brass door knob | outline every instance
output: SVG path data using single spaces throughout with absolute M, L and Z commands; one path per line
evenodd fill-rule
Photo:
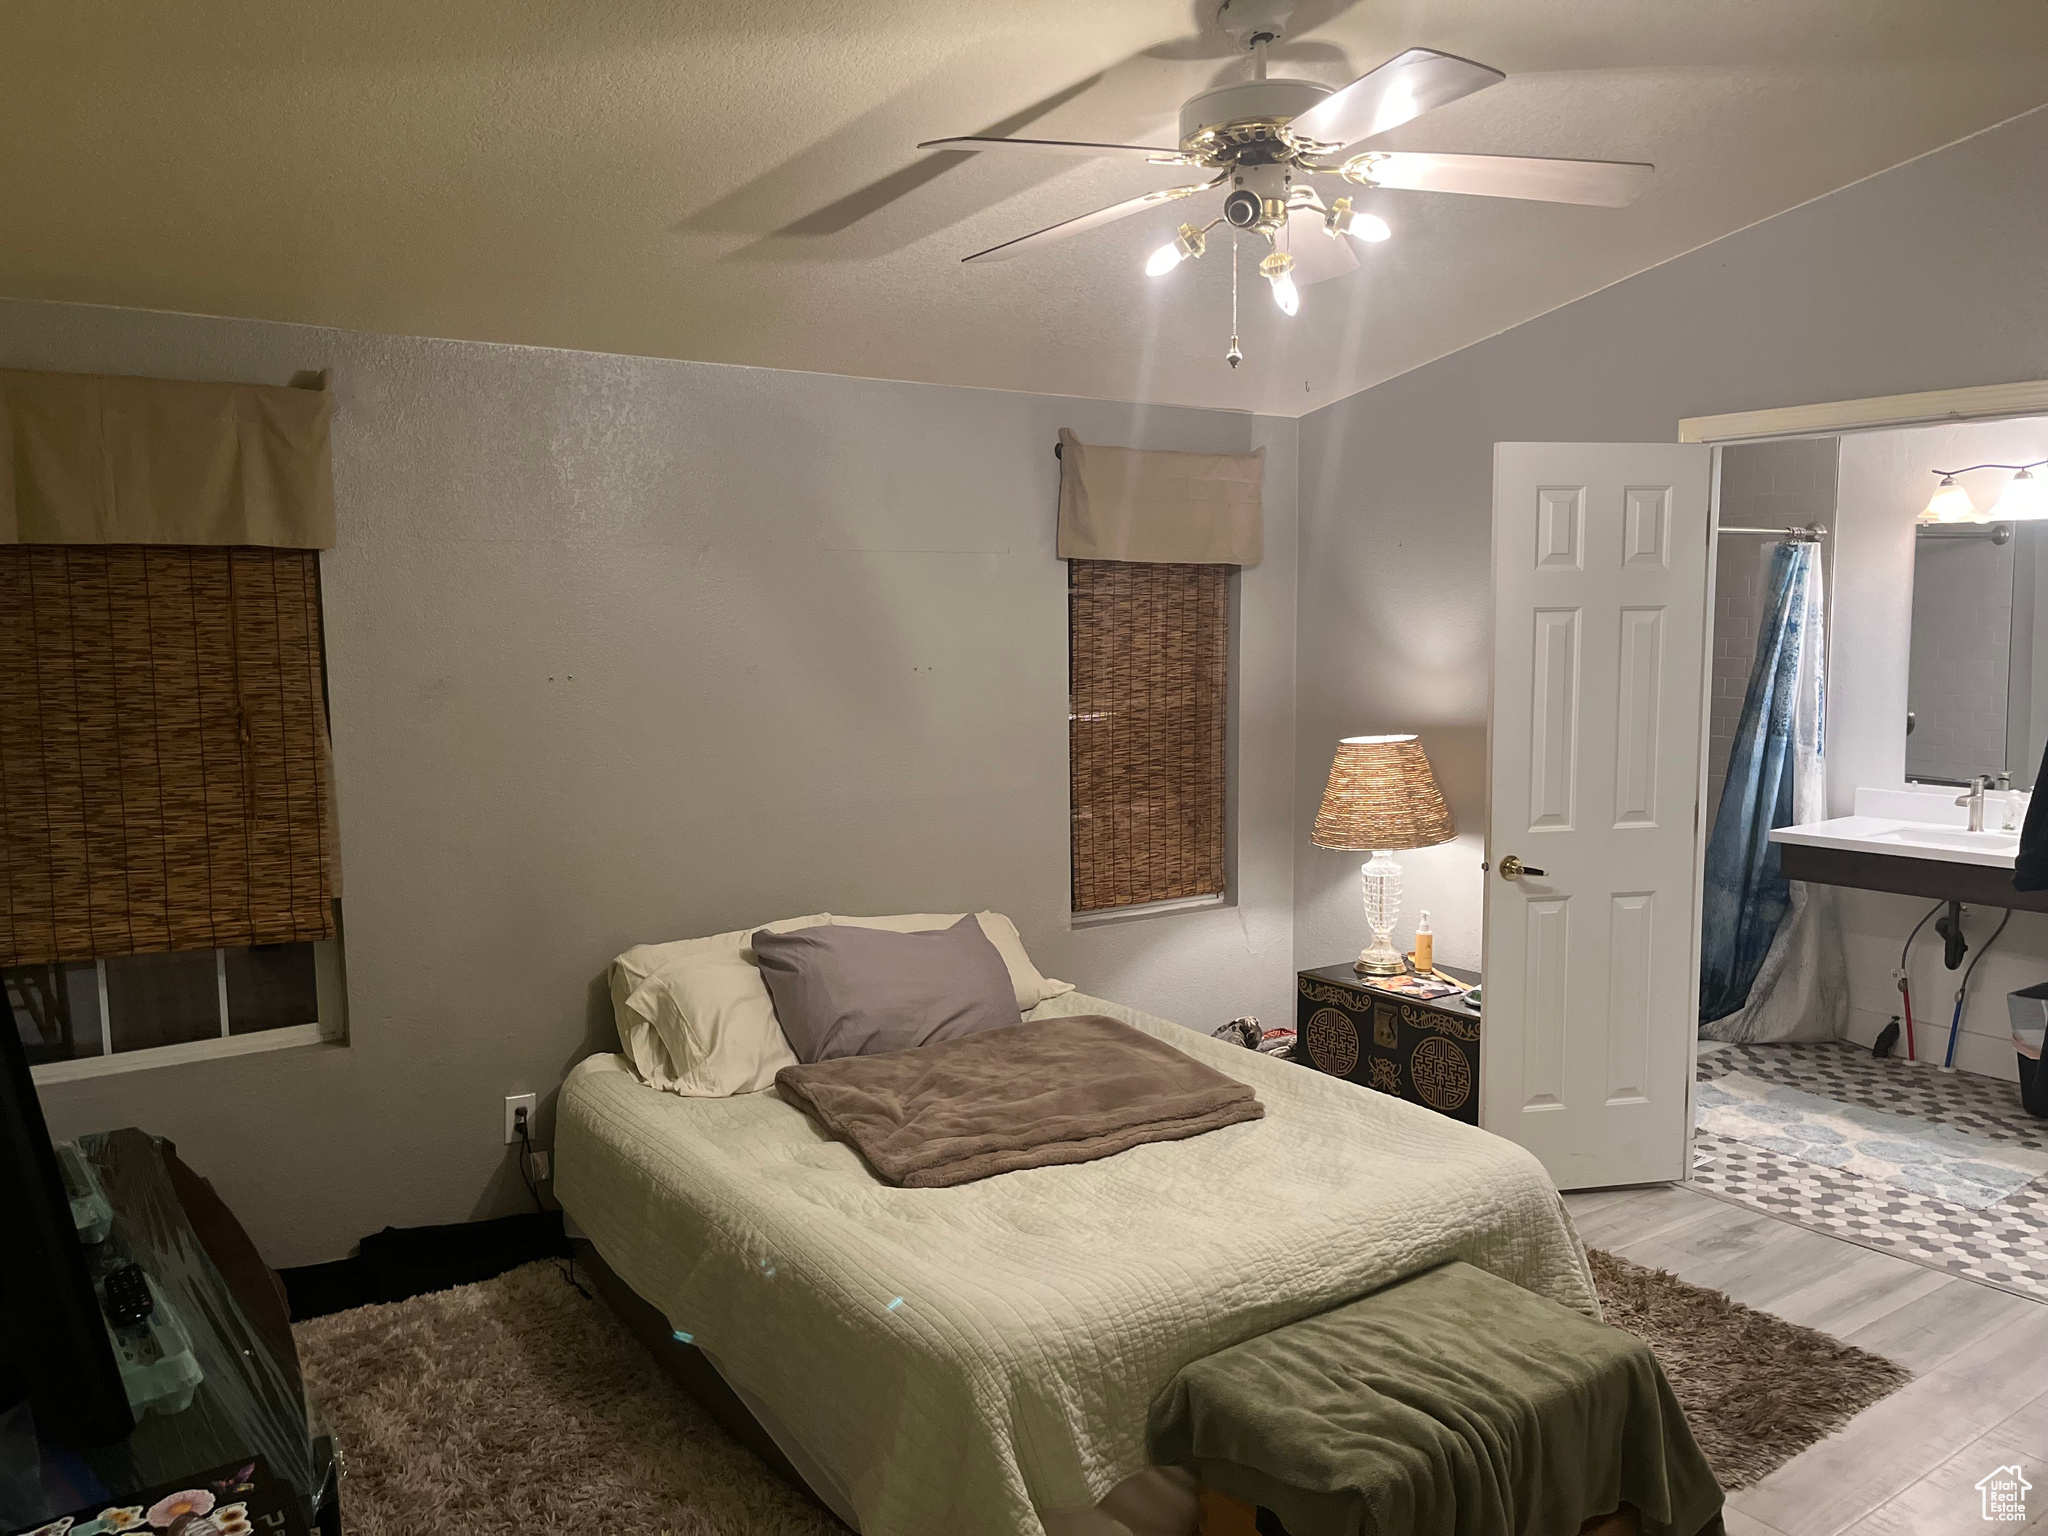
M 1540 868 L 1527 865 L 1515 855 L 1506 855 L 1499 862 L 1499 872 L 1502 878 L 1512 880 L 1524 875 L 1543 877 L 1547 871 Z

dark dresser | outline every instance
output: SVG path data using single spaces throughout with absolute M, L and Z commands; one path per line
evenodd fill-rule
M 1432 1109 L 1465 1123 L 1478 1124 L 1481 1015 L 1456 995 L 1424 1001 L 1386 990 L 1345 963 L 1297 973 L 1297 1062 Z M 1478 973 L 1446 966 L 1438 968 L 1461 983 L 1478 983 Z
M 80 1136 L 77 1145 L 97 1179 L 114 1218 L 101 1257 L 131 1259 L 145 1269 L 154 1290 L 174 1307 L 205 1376 L 181 1410 L 145 1413 L 125 1439 L 79 1452 L 29 1442 L 42 1463 L 28 1483 L 29 1521 L 48 1531 L 71 1527 L 66 1512 L 83 1514 L 77 1529 L 95 1528 L 97 1510 L 147 1503 L 173 1491 L 195 1489 L 224 1506 L 244 1506 L 233 1527 L 260 1536 L 312 1531 L 340 1536 L 340 1450 L 324 1415 L 305 1389 L 283 1287 L 217 1192 L 180 1160 L 172 1144 L 132 1128 Z M 0 1483 L 16 1470 L 0 1445 Z M 136 1523 L 131 1536 L 164 1536 Z M 226 1529 L 221 1522 L 201 1519 L 193 1527 Z M 0 1516 L 0 1531 L 17 1528 Z

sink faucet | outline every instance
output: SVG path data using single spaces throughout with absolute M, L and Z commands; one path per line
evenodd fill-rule
M 1987 783 L 1985 776 L 1979 774 L 1971 779 L 1969 792 L 1957 798 L 1954 803 L 1958 806 L 1967 807 L 1969 811 L 1968 831 L 1977 832 L 1984 831 L 1984 799 Z

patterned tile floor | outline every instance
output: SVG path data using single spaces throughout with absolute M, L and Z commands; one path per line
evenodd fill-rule
M 2040 1299 L 2048 1299 L 2048 1175 L 2034 1181 L 1990 1207 L 1974 1210 L 1701 1131 L 1696 1137 L 1695 1186 L 1831 1235 Z M 2007 1145 L 2048 1151 L 2048 1122 L 2031 1117 L 2019 1102 L 2017 1085 L 1966 1073 L 1944 1073 L 1921 1063 L 1873 1059 L 1867 1050 L 1844 1041 L 1813 1044 L 1731 1046 L 1701 1053 L 1698 1072 L 1702 1081 L 1736 1070 L 1822 1096 L 1950 1126 Z

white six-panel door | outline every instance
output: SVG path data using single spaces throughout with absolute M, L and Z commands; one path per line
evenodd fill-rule
M 1687 1175 L 1698 986 L 1698 835 L 1711 508 L 1711 449 L 1692 445 L 1498 444 L 1495 457 L 1494 632 L 1485 921 L 1482 1125 L 1535 1151 L 1562 1189 L 1671 1180 Z

